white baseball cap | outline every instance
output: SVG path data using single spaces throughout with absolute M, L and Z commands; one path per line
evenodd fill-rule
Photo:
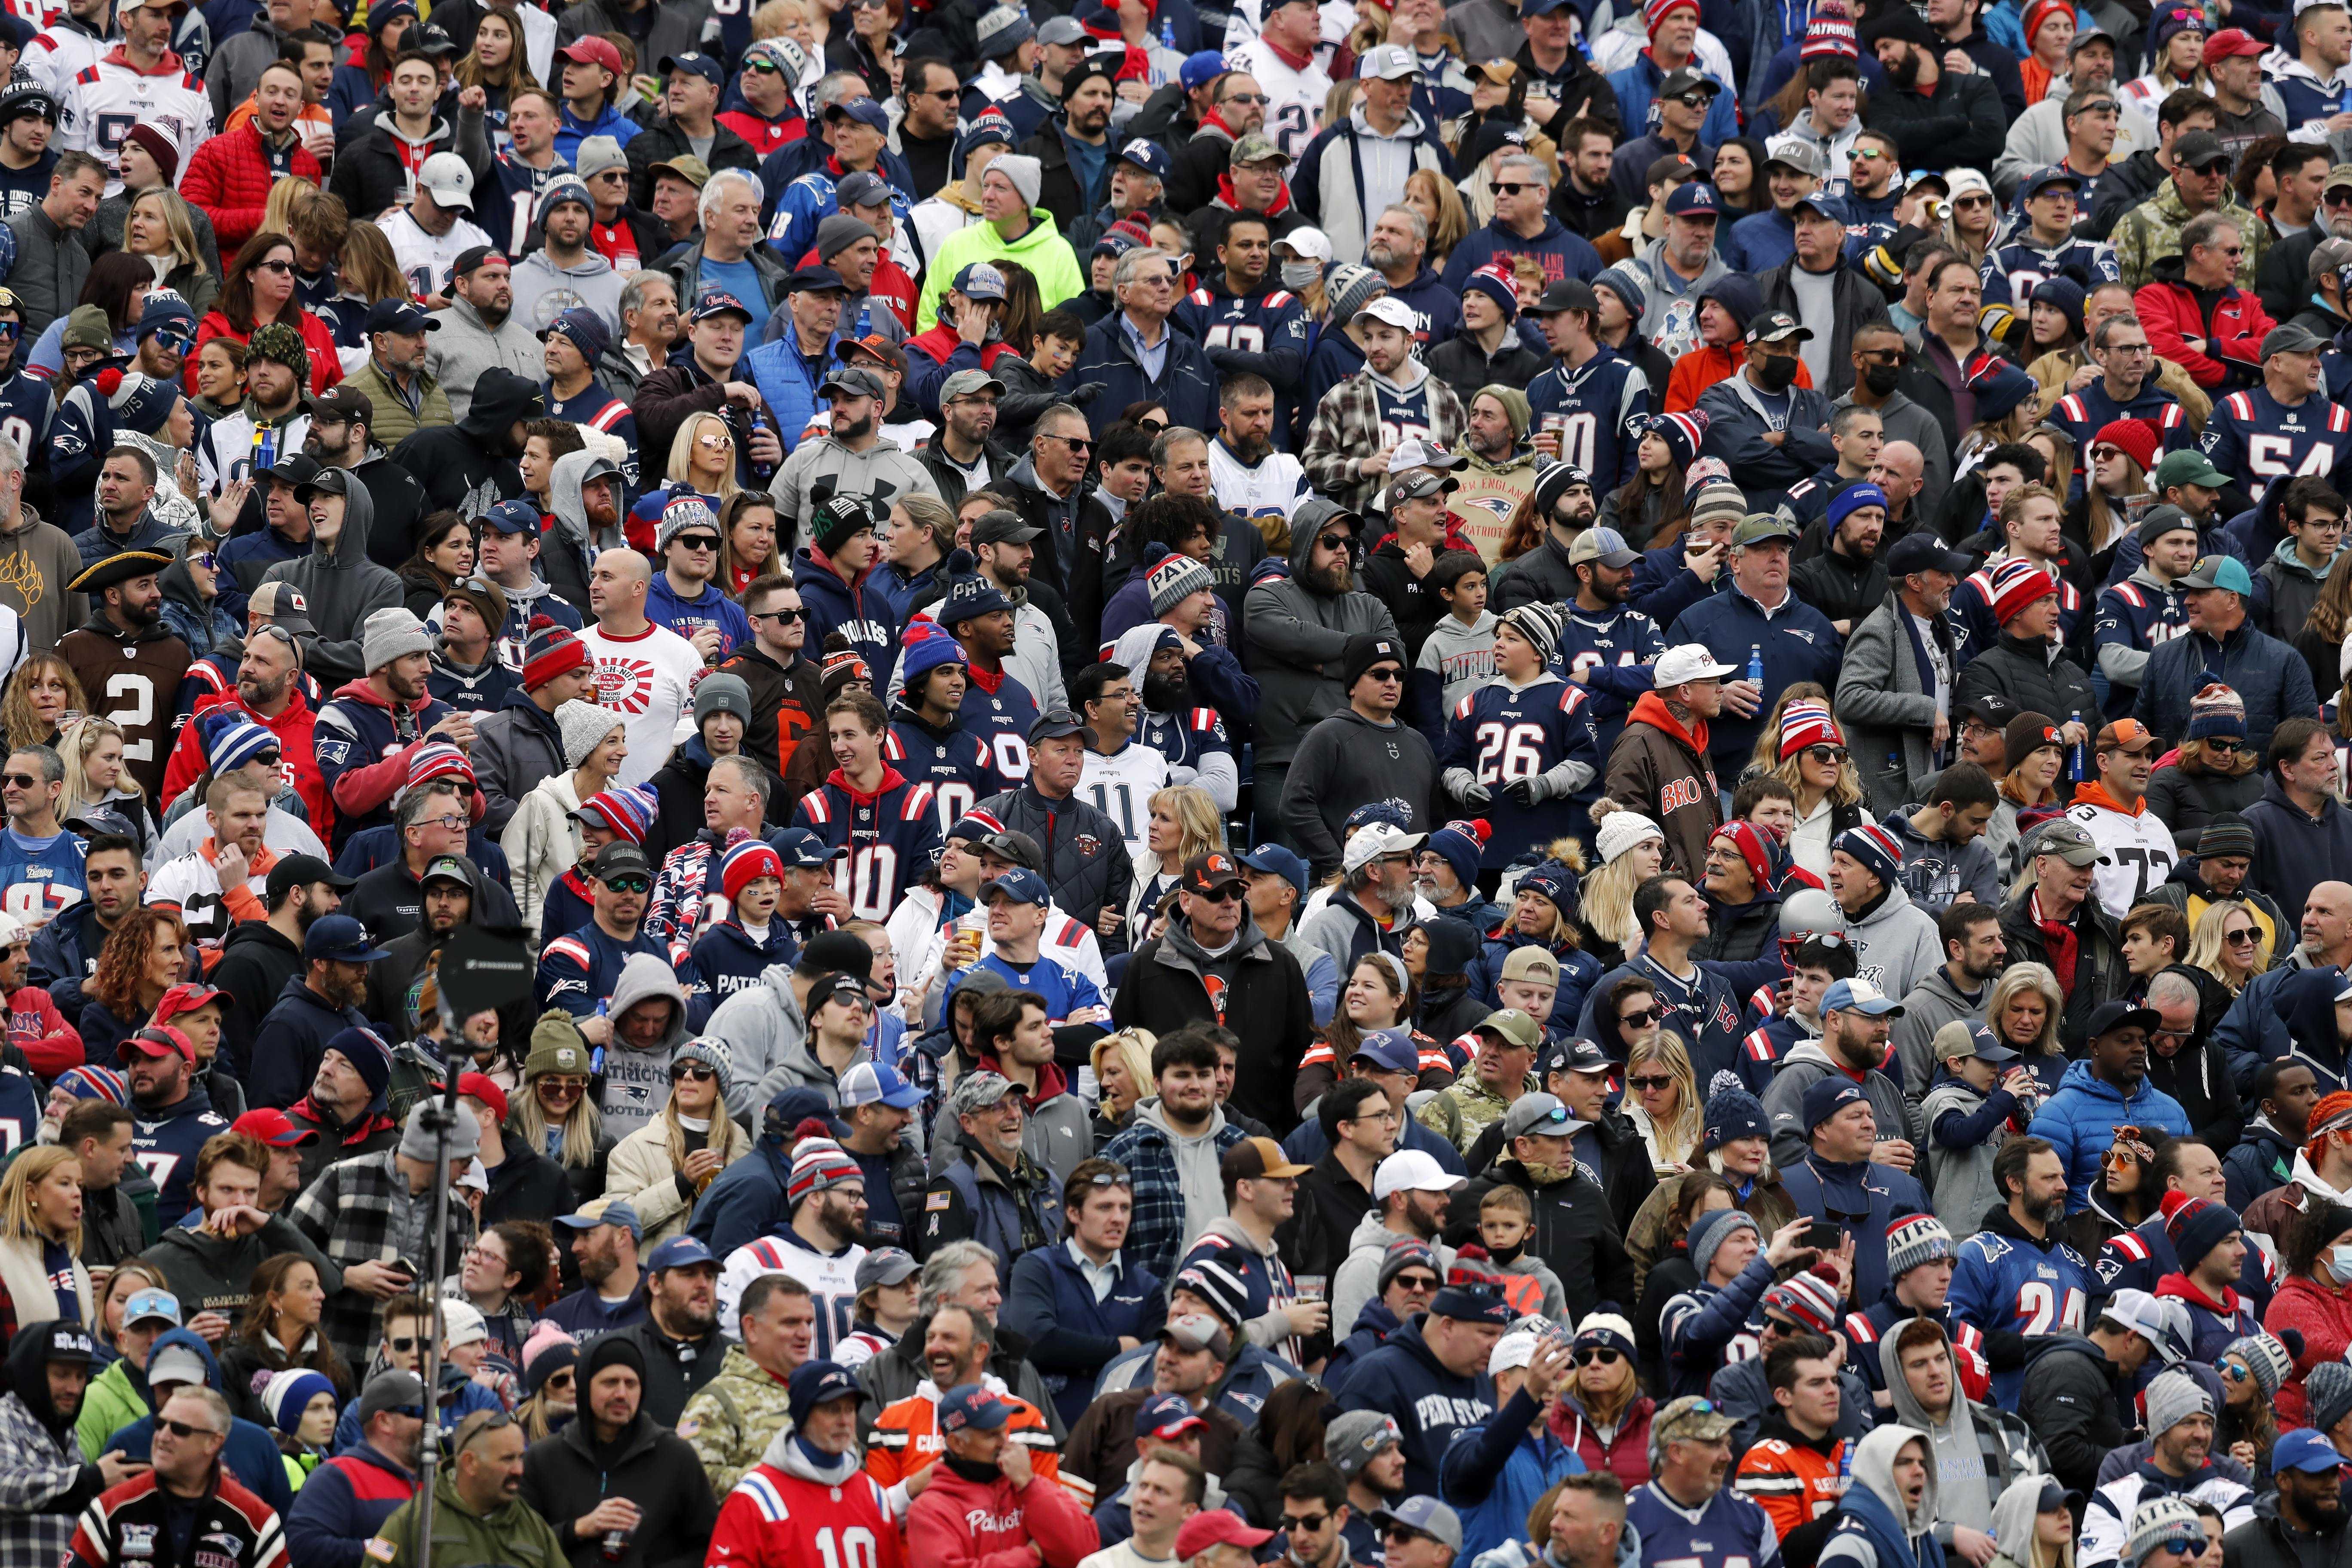
M 445 206 L 461 206 L 470 210 L 474 175 L 464 159 L 453 153 L 435 153 L 425 159 L 417 174 L 417 183 L 432 195 L 436 204 Z
M 1351 324 L 1360 322 L 1369 318 L 1410 332 L 1417 331 L 1420 323 L 1412 307 L 1393 295 L 1383 295 L 1357 311 L 1351 319 Z
M 1327 234 L 1318 227 L 1303 226 L 1272 242 L 1276 247 L 1286 247 L 1299 258 L 1328 263 L 1332 259 L 1332 245 Z
M 1410 853 L 1427 842 L 1427 835 L 1410 835 L 1391 824 L 1375 822 L 1360 828 L 1349 838 L 1343 855 L 1343 870 L 1350 873 L 1386 855 Z
M 1692 681 L 1724 679 L 1736 673 L 1733 667 L 1717 662 L 1712 651 L 1702 644 L 1684 644 L 1668 648 L 1660 658 L 1654 668 L 1654 689 L 1665 690 Z
M 1447 1173 L 1430 1152 L 1417 1149 L 1401 1149 L 1383 1159 L 1376 1169 L 1372 1191 L 1376 1202 L 1383 1201 L 1393 1193 L 1409 1191 L 1452 1192 L 1466 1186 L 1466 1179 Z
M 1538 1342 L 1538 1334 L 1522 1330 L 1507 1333 L 1496 1342 L 1490 1354 L 1487 1374 L 1492 1378 L 1507 1370 L 1523 1369 L 1530 1365 L 1537 1352 Z

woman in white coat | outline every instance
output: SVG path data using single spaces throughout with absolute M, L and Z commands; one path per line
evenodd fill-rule
M 541 907 L 551 887 L 581 858 L 580 833 L 572 816 L 585 801 L 609 786 L 628 753 L 625 718 L 614 710 L 573 700 L 560 705 L 555 715 L 567 771 L 546 777 L 520 802 L 500 839 L 509 864 L 511 884 L 526 931 L 536 937 Z
M 35 1147 L 13 1161 L 0 1184 L 0 1324 L 12 1333 L 26 1325 L 66 1318 L 87 1327 L 91 1320 L 91 1290 L 89 1274 L 79 1259 L 82 1208 L 81 1165 L 73 1152 L 52 1146 Z

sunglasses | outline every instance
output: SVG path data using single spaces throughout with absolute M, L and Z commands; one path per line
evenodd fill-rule
M 689 1081 L 701 1082 L 716 1080 L 716 1074 L 713 1069 L 706 1066 L 688 1064 L 673 1068 L 672 1081 Z
M 2224 941 L 2234 945 L 2241 944 L 2251 945 L 2256 943 L 2259 939 L 2258 932 L 2252 929 L 2236 931 L 2226 931 L 2222 933 Z
M 2325 205 L 2332 206 L 2352 205 L 2352 189 L 2343 188 L 2336 188 L 2325 192 L 2323 195 Z
M 1402 681 L 1403 676 L 1402 670 L 1392 668 L 1384 667 L 1366 671 L 1364 678 L 1384 684 Z
M 194 1426 L 173 1419 L 159 1417 L 158 1424 L 179 1438 L 185 1439 L 202 1436 L 219 1437 L 226 1435 L 212 1428 Z
M 719 450 L 731 448 L 734 443 L 731 437 L 724 435 L 706 434 L 697 437 L 697 444 L 708 449 Z
M 775 611 L 749 613 L 747 618 L 751 620 L 773 619 L 783 625 L 796 624 L 802 620 L 803 613 L 801 609 L 780 609 Z
M 1271 100 L 1266 95 L 1260 93 L 1234 93 L 1228 95 L 1220 100 L 1221 104 L 1227 103 L 1247 105 L 1267 105 Z
M 28 789 L 38 785 L 42 781 L 35 775 L 17 773 L 0 773 L 0 782 L 19 789 Z
M 1849 753 L 1845 748 L 1822 745 L 1808 747 L 1805 752 L 1809 759 L 1818 763 L 1843 764 L 1848 760 Z
M 561 1094 L 577 1094 L 584 1092 L 589 1080 L 584 1078 L 562 1077 L 549 1077 L 539 1080 L 542 1089 Z
M 0 322 L 0 342 L 14 342 L 21 335 L 22 328 L 21 321 Z
M 1392 1524 L 1387 1528 L 1383 1534 L 1383 1539 L 1392 1544 L 1410 1542 L 1423 1538 L 1435 1539 L 1426 1536 L 1424 1532 L 1399 1524 Z
M 1049 434 L 1043 437 L 1044 439 L 1061 442 L 1075 451 L 1090 451 L 1093 445 L 1091 438 Z
M 1324 534 L 1318 537 L 1317 544 L 1324 550 L 1335 552 L 1344 552 L 1351 549 L 1352 540 L 1349 536 L 1328 534 Z
M 1580 1367 L 1597 1363 L 1605 1366 L 1617 1364 L 1622 1358 L 1618 1350 L 1603 1347 L 1589 1347 L 1575 1351 L 1573 1354 L 1574 1364 Z
M 1433 1293 L 1439 1288 L 1439 1282 L 1434 1276 L 1423 1274 L 1399 1274 L 1393 1282 L 1411 1291 L 1418 1293 Z
M 717 552 L 719 548 L 719 542 L 715 536 L 702 535 L 678 535 L 672 542 L 694 552 Z
M 257 262 L 251 270 L 289 274 L 294 270 L 293 262 L 283 259 L 272 259 Z
M 1225 884 L 1209 890 L 1190 890 L 1190 896 L 1213 903 L 1221 904 L 1236 900 L 1244 897 L 1244 889 L 1231 884 Z
M 1674 101 L 1687 109 L 1703 110 L 1709 108 L 1713 101 L 1713 95 L 1703 91 L 1692 91 L 1675 97 Z
M 1328 1512 L 1320 1512 L 1313 1514 L 1286 1517 L 1285 1524 L 1289 1529 L 1319 1533 L 1329 1522 L 1334 1515 Z
M 1621 1016 L 1621 1023 L 1627 1025 L 1645 1027 L 1658 1021 L 1664 1016 L 1661 1008 L 1654 1006 L 1627 1012 Z
M 1670 1075 L 1645 1075 L 1628 1078 L 1628 1086 L 1637 1091 L 1664 1090 L 1674 1086 L 1675 1080 Z
M 604 879 L 604 885 L 609 890 L 622 894 L 643 894 L 648 892 L 650 888 L 650 879 L 641 875 L 631 874 Z
M 168 352 L 184 353 L 194 343 L 194 334 L 166 328 L 153 334 L 156 341 Z M 16 337 L 16 329 L 12 326 L 4 335 L 10 338 Z
M 549 1388 L 570 1388 L 573 1385 L 574 1374 L 570 1371 L 562 1371 L 551 1374 L 546 1381 L 545 1386 Z
M 385 1342 L 391 1350 L 403 1354 L 409 1353 L 418 1349 L 422 1342 L 419 1338 L 413 1336 L 397 1337 Z
M 1499 182 L 1491 186 L 1495 194 L 1506 195 L 1516 195 L 1531 189 L 1541 188 L 1521 182 Z

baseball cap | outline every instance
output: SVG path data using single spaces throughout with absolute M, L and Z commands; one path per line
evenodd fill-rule
M 404 334 L 438 331 L 441 324 L 431 318 L 412 300 L 403 298 L 380 300 L 371 307 L 365 330 L 370 333 L 390 331 Z
M 1673 1401 L 1654 1415 L 1651 1435 L 1653 1452 L 1661 1451 L 1667 1443 L 1685 1440 L 1715 1442 L 1728 1435 L 1737 1424 L 1733 1417 L 1717 1407 L 1711 1400 L 1701 1396 L 1685 1396 Z
M 921 1265 L 905 1249 L 890 1247 L 872 1248 L 858 1264 L 855 1274 L 854 1288 L 859 1295 L 870 1288 L 896 1286 L 920 1271 Z
M 135 1291 L 126 1302 L 122 1320 L 125 1326 L 133 1326 L 142 1321 L 162 1321 L 177 1327 L 183 1323 L 182 1309 L 175 1296 L 167 1290 L 151 1288 Z
M 1411 79 L 1417 74 L 1418 68 L 1411 51 L 1397 44 L 1381 44 L 1367 51 L 1360 58 L 1356 74 L 1359 79 L 1402 80 Z
M 417 184 L 432 195 L 436 205 L 470 209 L 472 205 L 473 174 L 470 166 L 456 153 L 435 153 L 425 160 L 417 174 Z
M 1902 1016 L 1905 1010 L 1900 1004 L 1880 992 L 1877 986 L 1864 978 L 1837 980 L 1825 992 L 1819 1005 L 1820 1012 L 1841 1011 L 1857 1012 L 1868 1016 Z
M 1139 1442 L 1148 1439 L 1169 1440 L 1189 1432 L 1206 1431 L 1206 1423 L 1182 1394 L 1167 1393 L 1151 1396 L 1137 1408 L 1134 1419 L 1134 1436 Z
M 1357 310 L 1351 320 L 1356 322 L 1370 319 L 1409 332 L 1417 331 L 1418 324 L 1416 314 L 1409 304 L 1392 295 L 1383 295 Z
M 1570 566 L 1591 562 L 1612 569 L 1621 569 L 1633 565 L 1641 560 L 1640 553 L 1633 550 L 1622 533 L 1612 528 L 1593 527 L 1580 533 L 1569 548 L 1568 562 Z
M 295 854 L 277 862 L 271 868 L 267 884 L 267 901 L 273 905 L 278 903 L 293 887 L 322 883 L 340 891 L 345 891 L 356 885 L 354 879 L 343 877 L 320 858 L 305 854 Z
M 1174 1557 L 1184 1563 L 1219 1545 L 1234 1545 L 1253 1553 L 1274 1538 L 1274 1531 L 1248 1526 L 1238 1515 L 1223 1508 L 1203 1509 L 1192 1515 L 1180 1529 L 1174 1543 Z
M 1494 1010 L 1474 1026 L 1474 1033 L 1492 1033 L 1507 1045 L 1517 1048 L 1533 1049 L 1541 1045 L 1542 1027 L 1526 1012 L 1517 1007 Z
M 1408 1191 L 1449 1192 L 1458 1190 L 1466 1184 L 1466 1178 L 1448 1174 L 1429 1152 L 1417 1149 L 1400 1149 L 1383 1159 L 1375 1171 L 1372 1193 L 1375 1202 L 1382 1202 L 1393 1193 Z
M 1784 310 L 1772 310 L 1760 312 L 1749 322 L 1745 340 L 1748 343 L 1811 341 L 1813 334 L 1791 315 Z
M 858 1062 L 843 1074 L 837 1084 L 837 1098 L 844 1110 L 875 1102 L 903 1110 L 921 1105 L 925 1092 L 910 1084 L 893 1066 L 877 1061 Z
M 940 1396 L 936 1417 L 940 1431 L 944 1435 L 965 1430 L 992 1430 L 1003 1427 L 1013 1414 L 1009 1405 L 981 1384 L 963 1384 L 949 1390 Z
M 1307 1173 L 1310 1167 L 1294 1163 L 1272 1139 L 1267 1137 L 1247 1137 L 1226 1150 L 1220 1162 L 1222 1175 L 1228 1179 L 1294 1179 Z
M 2134 1005 L 2121 998 L 2103 1004 L 2094 1010 L 2086 1028 L 2086 1037 L 2095 1038 L 2123 1028 L 2136 1026 L 2151 1032 L 2161 1026 L 2161 1016 L 2155 1009 Z
M 586 1230 L 607 1225 L 627 1229 L 635 1237 L 642 1238 L 644 1228 L 643 1223 L 633 1205 L 625 1199 L 600 1199 L 582 1206 L 578 1212 L 557 1217 L 555 1223 L 574 1230 Z
M 1692 216 L 1720 217 L 1721 212 L 1717 194 L 1710 184 L 1700 180 L 1689 180 L 1680 184 L 1665 197 L 1665 210 L 1668 216 Z
M 1502 1121 L 1502 1134 L 1507 1142 L 1523 1136 L 1569 1136 L 1575 1123 L 1575 1118 L 1559 1099 L 1546 1092 L 1525 1093 L 1513 1102 Z
M 1227 890 L 1246 891 L 1246 880 L 1241 873 L 1240 863 L 1233 857 L 1222 851 L 1210 851 L 1195 857 L 1185 865 L 1179 884 L 1184 891 L 1197 895 L 1211 895 Z
M 1283 846 L 1268 842 L 1256 847 L 1248 853 L 1235 856 L 1234 859 L 1247 870 L 1281 876 L 1290 883 L 1303 900 L 1314 887 L 1310 869 L 1304 858 Z
M 231 1124 L 231 1131 L 253 1137 L 272 1148 L 295 1148 L 315 1143 L 320 1136 L 316 1130 L 299 1127 L 293 1123 L 283 1110 L 273 1108 L 257 1108 L 239 1116 Z
M 1392 1026 L 1368 1032 L 1362 1037 L 1349 1061 L 1369 1060 L 1382 1070 L 1417 1075 L 1420 1069 L 1419 1048 L 1408 1029 Z
M 1068 708 L 1056 708 L 1042 713 L 1031 725 L 1027 738 L 1033 745 L 1042 741 L 1060 739 L 1085 732 L 1084 722 Z
M 753 318 L 750 310 L 732 294 L 721 289 L 706 289 L 698 295 L 689 314 L 689 321 L 694 324 L 724 314 L 736 314 L 748 325 Z
M 1429 1537 L 1459 1553 L 1464 1540 L 1459 1517 L 1452 1508 L 1424 1494 L 1406 1498 L 1392 1506 L 1373 1510 L 1372 1521 L 1384 1527 L 1402 1527 Z
M 719 1261 L 704 1242 L 690 1235 L 678 1235 L 665 1240 L 653 1249 L 645 1265 L 647 1271 L 654 1272 L 707 1265 L 717 1268 Z
M 2071 866 L 2080 868 L 2095 863 L 2111 863 L 2084 827 L 2066 818 L 2059 818 L 2044 825 L 2033 835 L 2027 847 L 2030 855 L 2052 854 L 2059 857 Z
M 1654 665 L 1654 689 L 1665 690 L 1693 681 L 1725 679 L 1737 673 L 1734 667 L 1717 662 L 1712 651 L 1704 645 L 1693 643 L 1670 647 Z
M 1989 1063 L 1998 1064 L 2017 1059 L 2019 1053 L 2002 1044 L 1990 1027 L 1982 1024 L 1969 1024 L 1963 1018 L 1938 1030 L 1934 1039 L 1934 1056 L 1940 1062 L 1973 1057 Z
M 2134 752 L 2157 749 L 2160 744 L 2158 738 L 2143 724 L 2133 719 L 2123 719 L 2106 724 L 2099 731 L 2094 747 L 2098 753 L 2116 751 Z
M 2214 554 L 2202 557 L 2190 573 L 2179 580 L 2179 587 L 2189 590 L 2225 590 L 2250 596 L 2252 591 L 2251 577 L 2244 564 L 2233 556 Z

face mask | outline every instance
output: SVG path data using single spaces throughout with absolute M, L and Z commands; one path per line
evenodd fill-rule
M 1864 384 L 1874 396 L 1885 397 L 1895 390 L 1901 367 L 1874 363 L 1866 367 L 1864 375 Z
M 2338 1283 L 2352 1279 L 2352 1244 L 2332 1247 L 2329 1255 L 2329 1268 Z
M 1524 1242 L 1507 1246 L 1497 1246 L 1487 1247 L 1489 1258 L 1498 1265 L 1507 1265 L 1517 1260 L 1524 1253 Z
M 1286 288 L 1295 292 L 1302 290 L 1321 280 L 1324 273 L 1321 265 L 1313 259 L 1284 262 L 1280 268 L 1281 279 Z
M 1767 391 L 1776 394 L 1788 390 L 1794 381 L 1800 363 L 1796 356 L 1775 356 L 1765 357 L 1756 364 L 1753 372 L 1756 382 Z

